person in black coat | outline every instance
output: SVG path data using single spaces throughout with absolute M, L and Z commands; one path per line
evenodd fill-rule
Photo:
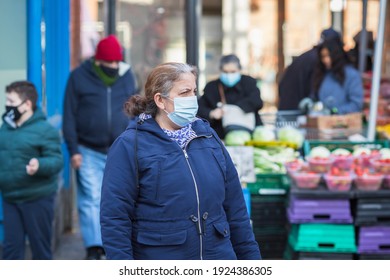
M 311 92 L 312 85 L 311 81 L 314 68 L 318 60 L 317 49 L 318 45 L 315 45 L 314 47 L 295 58 L 291 64 L 286 69 L 282 75 L 278 85 L 279 99 L 278 110 L 295 110 L 300 109 L 299 106 L 300 101 L 309 96 Z M 335 29 L 329 28 L 322 31 L 320 41 L 320 43 L 325 40 L 329 40 L 333 38 L 341 38 L 339 33 Z
M 373 32 L 371 31 L 367 31 L 367 40 L 366 53 L 365 55 L 366 59 L 364 72 L 368 72 L 372 71 L 373 65 L 373 54 L 375 42 L 373 36 Z M 361 31 L 359 31 L 353 38 L 355 45 L 352 49 L 348 51 L 348 54 L 351 61 L 356 69 L 359 69 L 359 54 L 361 35 Z
M 204 89 L 204 93 L 199 100 L 199 105 L 198 116 L 208 120 L 211 126 L 217 133 L 220 138 L 224 139 L 227 131 L 223 128 L 222 119 L 224 114 L 223 103 L 236 105 L 246 113 L 254 112 L 255 118 L 255 125 L 257 126 L 262 124 L 258 111 L 263 107 L 263 102 L 261 98 L 260 92 L 255 79 L 247 75 L 240 74 L 242 69 L 239 58 L 235 54 L 231 54 L 222 57 L 220 61 L 220 69 L 221 73 L 218 79 L 208 82 Z M 223 92 L 224 97 L 221 98 L 221 89 Z

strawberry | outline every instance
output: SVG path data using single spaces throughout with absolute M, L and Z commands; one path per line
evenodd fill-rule
M 336 167 L 332 167 L 331 170 L 331 175 L 336 176 L 340 176 L 340 169 Z
M 362 167 L 358 166 L 355 168 L 355 171 L 356 175 L 361 176 L 364 174 L 363 171 Z

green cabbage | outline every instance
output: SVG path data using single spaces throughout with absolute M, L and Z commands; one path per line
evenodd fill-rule
M 313 147 L 310 151 L 310 152 L 309 156 L 313 158 L 317 157 L 322 158 L 327 158 L 329 157 L 331 153 L 330 150 L 323 146 L 316 146 L 318 147 Z
M 278 133 L 278 138 L 279 140 L 296 144 L 299 149 L 303 144 L 304 140 L 304 136 L 302 132 L 299 130 L 295 128 L 291 127 L 284 127 L 280 129 L 279 129 L 277 135 Z
M 369 155 L 371 154 L 371 150 L 369 148 L 363 147 L 359 147 L 357 148 L 353 151 L 353 155 L 355 156 L 359 156 L 363 154 Z
M 246 142 L 251 140 L 251 136 L 250 132 L 243 130 L 235 130 L 228 132 L 225 136 L 224 141 L 226 146 L 241 146 L 245 144 Z
M 351 152 L 343 148 L 338 148 L 334 150 L 333 149 L 332 154 L 337 155 L 343 156 L 347 156 L 351 154 Z
M 276 139 L 276 138 L 275 134 L 273 130 L 267 127 L 263 126 L 257 126 L 254 131 L 252 137 L 253 135 L 253 140 L 258 141 L 272 141 Z

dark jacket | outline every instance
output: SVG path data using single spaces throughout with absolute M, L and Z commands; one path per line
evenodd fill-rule
M 81 144 L 89 148 L 103 153 L 107 153 L 108 149 L 112 143 L 126 127 L 128 123 L 128 119 L 124 113 L 123 108 L 125 102 L 129 97 L 135 93 L 136 89 L 135 79 L 130 67 L 124 63 L 120 63 L 120 77 L 111 87 L 107 87 L 98 76 L 93 68 L 93 60 L 88 60 L 71 72 L 66 88 L 64 104 L 63 130 L 64 136 L 69 152 L 71 156 L 78 153 L 78 144 Z
M 223 145 L 207 122 L 199 119 L 192 124 L 197 137 L 189 142 L 184 151 L 164 133 L 152 117 L 139 124 L 135 120 L 131 122 L 127 129 L 113 144 L 108 155 L 102 187 L 101 210 L 101 228 L 103 244 L 108 259 L 237 259 L 260 259 L 259 247 L 254 238 L 237 173 L 232 161 Z
M 235 86 L 230 88 L 223 86 L 227 104 L 231 104 L 239 106 L 245 113 L 254 112 L 256 117 L 256 126 L 263 124 L 260 119 L 259 110 L 263 107 L 263 103 L 260 92 L 255 79 L 246 75 L 242 75 L 240 81 Z M 198 116 L 207 119 L 210 123 L 211 127 L 215 130 L 220 138 L 224 140 L 225 132 L 223 129 L 221 120 L 211 120 L 209 117 L 210 111 L 216 109 L 219 102 L 221 102 L 221 98 L 218 89 L 218 84 L 222 84 L 219 78 L 206 84 L 203 95 L 199 98 L 199 105 Z
M 57 191 L 58 185 L 58 174 L 62 168 L 63 162 L 59 133 L 46 120 L 41 110 L 37 109 L 34 113 L 32 117 L 25 122 L 19 127 L 15 128 L 11 127 L 8 123 L 4 122 L 0 129 L 0 187 L 4 200 L 13 203 L 23 202 L 38 199 L 49 195 Z M 36 174 L 32 175 L 28 175 L 26 171 L 26 166 L 32 158 L 37 158 L 39 162 L 39 168 Z
M 305 98 L 310 96 L 312 84 L 312 77 L 313 71 L 318 59 L 317 47 L 313 47 L 313 48 L 297 57 L 293 61 L 286 69 L 282 75 L 278 87 L 279 97 L 278 110 L 295 110 L 299 109 L 298 106 L 301 100 Z

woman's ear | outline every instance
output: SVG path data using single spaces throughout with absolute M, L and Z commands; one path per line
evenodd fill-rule
M 161 93 L 156 93 L 154 96 L 154 101 L 158 108 L 162 109 L 160 110 L 165 110 L 165 105 L 163 101 L 163 97 L 162 97 Z

